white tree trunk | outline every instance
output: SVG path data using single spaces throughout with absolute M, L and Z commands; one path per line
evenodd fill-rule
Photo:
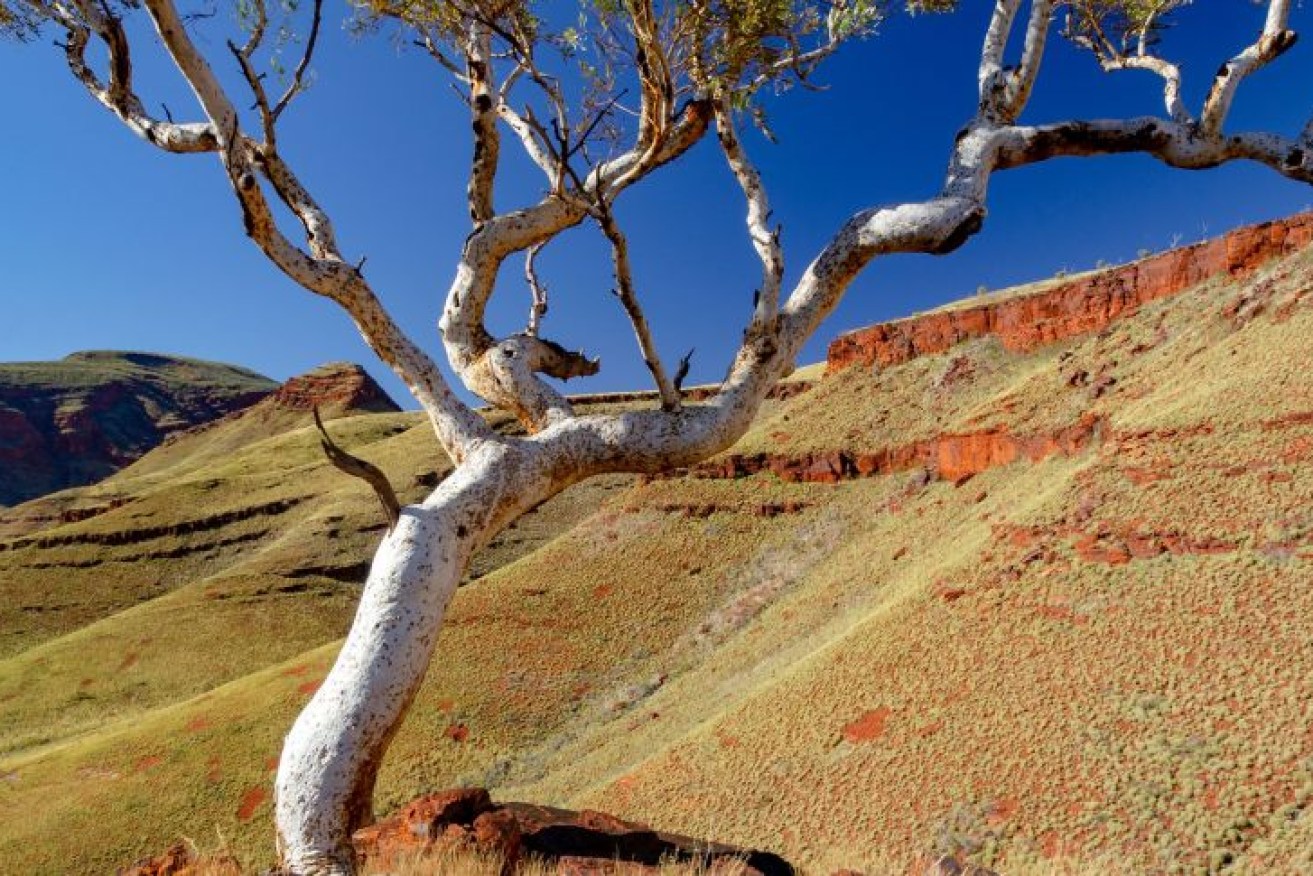
M 286 737 L 275 783 L 275 809 L 281 867 L 299 876 L 323 876 L 355 873 L 352 831 L 372 821 L 371 798 L 379 765 L 394 733 L 423 680 L 437 640 L 443 615 L 473 552 L 511 520 L 546 494 L 561 488 L 524 463 L 534 457 L 497 444 L 481 446 L 421 504 L 403 508 L 398 524 L 384 539 L 375 556 L 353 625 L 335 664 Z

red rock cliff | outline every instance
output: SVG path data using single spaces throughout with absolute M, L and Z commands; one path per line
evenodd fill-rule
M 922 354 L 937 353 L 969 339 L 995 334 L 1009 350 L 1024 351 L 1099 329 L 1146 302 L 1176 294 L 1216 275 L 1244 276 L 1271 258 L 1292 253 L 1313 242 L 1313 213 L 1305 213 L 1281 220 L 1244 227 L 1209 241 L 1159 254 L 1130 264 L 1080 278 L 1035 293 L 936 312 L 857 330 L 836 338 L 828 347 L 827 374 L 854 364 L 887 366 L 906 362 Z
M 290 378 L 262 404 L 288 409 L 308 411 L 317 406 L 326 413 L 339 414 L 343 412 L 361 413 L 365 412 L 388 413 L 401 410 L 396 404 L 362 367 L 351 362 L 332 362 L 319 367 L 305 374 Z

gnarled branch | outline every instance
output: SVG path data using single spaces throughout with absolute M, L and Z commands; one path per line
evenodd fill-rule
M 1201 131 L 1206 136 L 1213 136 L 1219 133 L 1230 111 L 1237 90 L 1244 79 L 1288 50 L 1296 42 L 1296 34 L 1286 28 L 1289 11 L 1289 0 L 1269 0 L 1268 9 L 1263 28 L 1257 40 L 1224 64 L 1218 71 L 1205 101 L 1200 120 Z
M 752 244 L 762 264 L 762 281 L 754 302 L 752 319 L 748 329 L 749 336 L 764 337 L 774 332 L 784 267 L 783 252 L 780 240 L 780 227 L 769 228 L 771 212 L 765 187 L 759 173 L 748 157 L 739 139 L 731 110 L 723 101 L 716 101 L 714 107 L 717 135 L 723 154 L 743 193 L 747 206 L 746 224 Z
M 337 468 L 347 474 L 364 480 L 369 484 L 376 494 L 388 520 L 388 531 L 394 529 L 400 518 L 400 504 L 388 478 L 378 467 L 343 450 L 334 442 L 324 426 L 317 405 L 313 410 L 314 421 L 321 437 L 321 446 L 330 462 Z
M 680 395 L 675 385 L 668 377 L 652 336 L 651 331 L 635 290 L 628 250 L 628 242 L 609 208 L 602 207 L 596 217 L 601 229 L 611 245 L 614 274 L 617 284 L 614 291 L 632 325 L 644 363 L 653 377 L 664 409 L 675 410 L 680 406 Z

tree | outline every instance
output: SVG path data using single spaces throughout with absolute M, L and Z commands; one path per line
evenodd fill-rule
M 305 9 L 240 0 L 241 43 L 227 42 L 228 57 L 205 58 L 174 0 L 139 0 L 163 46 L 199 103 L 200 119 L 183 123 L 149 114 L 134 82 L 133 49 L 124 21 L 136 0 L 0 0 L 0 29 L 21 40 L 62 29 L 68 68 L 92 96 L 142 139 L 168 153 L 213 153 L 232 186 L 248 235 L 282 273 L 345 310 L 374 351 L 400 376 L 423 408 L 456 469 L 421 503 L 399 509 L 375 556 L 354 623 L 335 665 L 288 735 L 276 780 L 278 848 L 283 866 L 297 874 L 352 873 L 351 831 L 368 820 L 377 767 L 427 670 L 444 612 L 471 555 L 523 512 L 583 479 L 609 472 L 653 472 L 702 460 L 733 443 L 855 276 L 880 256 L 899 252 L 950 253 L 982 227 L 992 173 L 1061 157 L 1143 152 L 1177 168 L 1202 169 L 1241 159 L 1260 163 L 1296 181 L 1313 182 L 1313 123 L 1296 136 L 1227 130 L 1227 119 L 1241 82 L 1292 46 L 1288 0 L 1268 0 L 1260 33 L 1218 69 L 1197 113 L 1185 105 L 1179 67 L 1157 53 L 1159 34 L 1189 0 L 1067 0 L 1062 34 L 1089 51 L 1106 71 L 1144 69 L 1163 79 L 1164 116 L 1029 125 L 1021 123 L 1060 4 L 1055 0 L 996 1 L 979 56 L 979 107 L 953 142 L 943 187 L 926 201 L 865 209 L 848 218 L 786 293 L 780 229 L 772 225 L 766 189 L 739 136 L 745 121 L 765 125 L 756 97 L 765 90 L 807 83 L 818 65 L 846 40 L 869 35 L 889 8 L 869 0 L 589 0 L 575 25 L 561 27 L 523 0 L 371 0 L 355 12 L 362 29 L 385 23 L 402 29 L 452 77 L 468 103 L 474 143 L 466 192 L 472 228 L 458 259 L 439 325 L 448 360 L 469 390 L 523 422 L 527 436 L 502 436 L 457 397 L 430 355 L 393 322 L 362 270 L 342 254 L 330 219 L 279 152 L 279 121 L 304 89 L 323 15 L 322 0 Z M 746 230 L 762 265 L 760 285 L 731 370 L 708 401 L 685 405 L 680 392 L 688 358 L 672 373 L 659 357 L 629 265 L 628 243 L 612 207 L 628 188 L 677 160 L 712 131 L 746 202 Z M 565 379 L 597 372 L 599 363 L 540 336 L 549 298 L 534 269 L 534 256 L 564 230 L 595 222 L 610 243 L 618 299 L 657 388 L 659 405 L 629 413 L 580 415 L 546 377 Z M 505 261 L 522 252 L 531 300 L 525 330 L 499 339 L 484 326 L 484 312 Z M 492 199 L 507 134 L 542 172 L 546 194 L 536 203 L 498 214 Z M 256 60 L 257 49 L 299 14 L 304 48 L 277 95 Z M 254 105 L 241 111 L 211 65 L 233 63 Z M 948 11 L 952 0 L 907 0 L 910 12 Z M 1012 43 L 1020 44 L 1016 63 L 1004 63 Z

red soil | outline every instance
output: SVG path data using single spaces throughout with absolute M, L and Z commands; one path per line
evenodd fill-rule
M 886 722 L 890 715 L 891 711 L 888 707 L 883 706 L 866 712 L 859 718 L 845 725 L 842 732 L 845 739 L 852 743 L 867 742 L 878 739 L 884 734 Z
M 244 822 L 249 821 L 254 815 L 257 810 L 269 797 L 268 791 L 263 786 L 253 786 L 246 791 L 241 799 L 236 815 L 239 821 Z

